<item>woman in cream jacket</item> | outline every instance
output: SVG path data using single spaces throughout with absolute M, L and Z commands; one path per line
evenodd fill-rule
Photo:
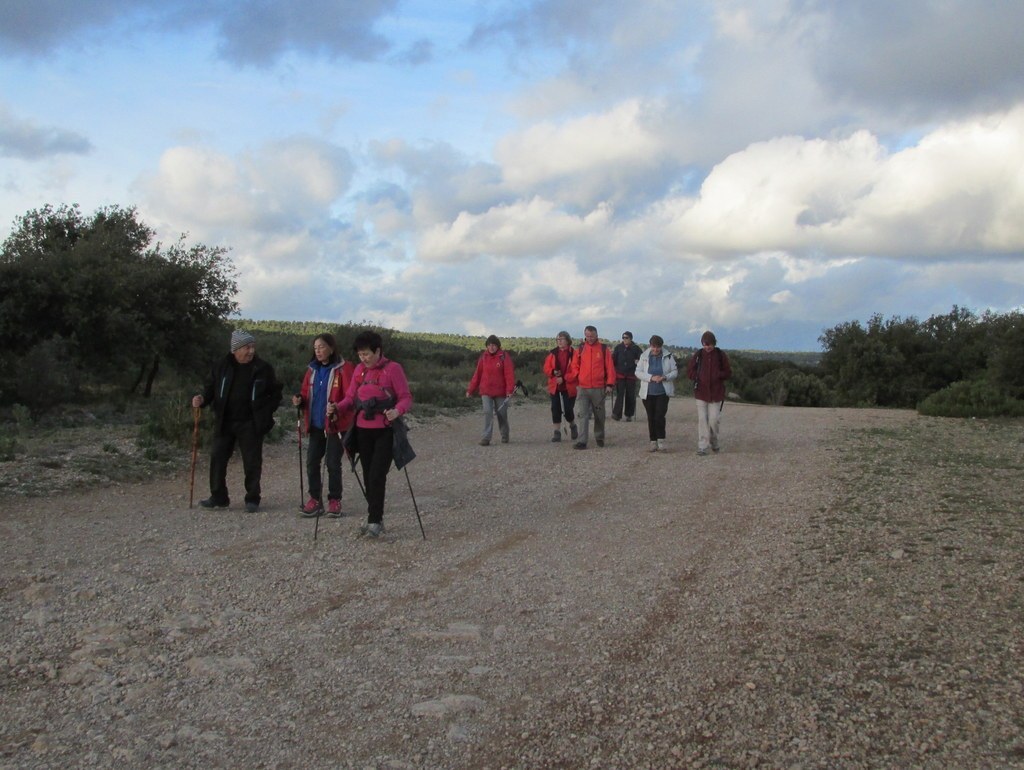
M 679 376 L 674 356 L 663 348 L 664 340 L 658 335 L 653 335 L 650 339 L 650 345 L 642 354 L 636 366 L 636 375 L 640 382 L 639 395 L 647 413 L 650 443 L 650 452 L 665 451 L 666 417 L 669 401 L 674 393 L 674 380 Z

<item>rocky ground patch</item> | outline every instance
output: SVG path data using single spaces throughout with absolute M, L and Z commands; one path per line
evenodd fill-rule
M 263 510 L 208 512 L 188 509 L 187 475 L 34 497 L 0 496 L 0 767 L 550 768 L 785 767 L 1024 767 L 1024 611 L 1024 519 L 1020 507 L 1024 462 L 1021 422 L 938 420 L 898 411 L 789 409 L 728 404 L 721 455 L 696 457 L 693 401 L 676 398 L 669 413 L 669 453 L 648 453 L 644 423 L 609 423 L 607 447 L 579 452 L 551 441 L 546 408 L 529 404 L 512 411 L 512 443 L 478 447 L 479 416 L 434 419 L 410 434 L 419 457 L 408 469 L 428 538 L 421 539 L 404 473 L 391 475 L 384 537 L 376 543 L 355 536 L 365 508 L 349 471 L 345 471 L 347 517 L 319 525 L 300 518 L 295 442 L 268 447 Z

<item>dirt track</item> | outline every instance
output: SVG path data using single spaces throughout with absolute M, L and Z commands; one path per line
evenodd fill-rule
M 982 585 L 943 587 L 941 572 L 914 571 L 914 552 L 873 539 L 878 577 L 867 584 L 862 562 L 836 557 L 866 529 L 832 527 L 829 519 L 858 511 L 849 492 L 865 481 L 846 463 L 851 431 L 907 429 L 921 422 L 913 413 L 726 406 L 721 455 L 696 457 L 693 401 L 675 398 L 669 413 L 669 453 L 648 454 L 645 423 L 609 423 L 607 447 L 580 452 L 551 441 L 546 407 L 533 403 L 513 410 L 511 444 L 477 447 L 479 416 L 437 420 L 410 433 L 418 458 L 409 469 L 428 539 L 422 541 L 403 474 L 392 472 L 383 538 L 378 543 L 354 537 L 366 510 L 350 472 L 345 473 L 345 519 L 321 521 L 316 543 L 311 522 L 300 518 L 295 442 L 268 448 L 262 512 L 243 513 L 237 464 L 228 480 L 237 501 L 227 512 L 188 511 L 187 479 L 90 491 L 75 496 L 2 502 L 0 763 L 5 767 L 363 767 L 400 768 L 794 766 L 1024 767 L 1021 662 L 1022 529 L 1015 518 L 1000 536 L 1008 562 L 969 572 Z M 993 628 L 977 630 L 973 664 L 960 659 L 964 639 L 924 645 L 921 634 L 944 640 L 948 627 L 933 610 L 896 611 L 908 592 L 940 601 L 958 591 L 987 593 Z M 919 626 L 916 652 L 903 663 L 898 643 Z

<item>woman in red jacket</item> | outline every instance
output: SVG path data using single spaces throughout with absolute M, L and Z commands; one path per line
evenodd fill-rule
M 328 495 L 327 516 L 334 518 L 341 517 L 342 479 L 341 467 L 342 453 L 341 435 L 351 426 L 352 411 L 338 412 L 337 405 L 343 398 L 354 368 L 352 363 L 344 360 L 337 354 L 335 337 L 328 333 L 317 335 L 313 342 L 313 357 L 305 373 L 299 393 L 292 397 L 292 404 L 302 408 L 305 432 L 309 437 L 306 469 L 310 499 L 301 507 L 303 517 L 315 517 L 324 513 L 322 494 L 321 462 L 325 456 L 328 478 Z
M 484 430 L 479 444 L 484 447 L 490 444 L 493 428 L 493 418 L 496 413 L 502 443 L 509 443 L 509 428 L 506 398 L 511 396 L 515 389 L 514 365 L 510 355 L 501 349 L 501 342 L 497 336 L 491 335 L 486 339 L 485 348 L 478 360 L 477 365 L 466 392 L 468 398 L 479 391 L 483 403 L 484 419 Z
M 559 442 L 561 438 L 561 424 L 563 415 L 571 430 L 571 440 L 575 441 L 579 435 L 575 420 L 574 409 L 577 392 L 576 382 L 569 377 L 574 354 L 571 338 L 567 331 L 560 331 L 556 338 L 556 347 L 550 351 L 545 360 L 543 370 L 548 379 L 547 388 L 551 398 L 551 411 L 554 429 L 552 442 Z

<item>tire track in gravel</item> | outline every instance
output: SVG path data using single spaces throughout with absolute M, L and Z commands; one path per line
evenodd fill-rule
M 589 552 L 638 570 L 634 601 L 618 602 L 615 626 L 607 630 L 589 620 L 588 626 L 598 637 L 552 661 L 551 668 L 537 674 L 537 683 L 556 696 L 542 706 L 542 714 L 526 712 L 507 715 L 520 723 L 508 729 L 508 735 L 530 735 L 530 745 L 544 747 L 536 753 L 549 759 L 574 752 L 565 736 L 580 735 L 588 721 L 615 716 L 617 723 L 643 724 L 646 714 L 657 713 L 663 695 L 635 685 L 651 676 L 675 676 L 680 683 L 704 681 L 692 668 L 694 658 L 701 660 L 698 669 L 718 671 L 716 688 L 730 687 L 730 661 L 716 636 L 706 637 L 707 613 L 718 613 L 724 620 L 743 612 L 744 597 L 756 594 L 772 576 L 771 568 L 751 570 L 748 565 L 784 563 L 787 551 L 766 535 L 798 526 L 815 506 L 816 494 L 795 505 L 798 489 L 807 488 L 806 477 L 824 469 L 822 422 L 811 418 L 809 426 L 792 425 L 788 433 L 781 423 L 785 411 L 735 409 L 722 454 L 698 458 L 691 449 L 628 460 L 596 489 L 571 506 L 580 525 L 589 517 L 600 516 L 608 528 L 588 536 Z M 495 739 L 484 753 L 482 764 L 496 766 L 525 761 L 521 741 Z M 634 504 L 628 511 L 609 503 L 609 491 L 642 471 Z M 591 747 L 591 762 L 597 761 L 601 751 L 613 753 L 628 742 L 624 733 L 621 742 L 612 741 Z M 780 447 L 780 437 L 800 435 L 808 427 L 811 435 Z M 658 674 L 647 665 L 655 660 L 667 669 Z M 602 574 L 604 580 L 615 580 L 616 574 Z
M 261 513 L 187 511 L 187 478 L 63 497 L 55 504 L 68 511 L 58 533 L 40 528 L 56 502 L 28 501 L 25 509 L 4 517 L 15 541 L 3 576 L 14 585 L 18 573 L 56 589 L 51 623 L 95 624 L 94 613 L 113 616 L 126 631 L 152 630 L 153 648 L 137 663 L 96 660 L 96 665 L 138 692 L 152 676 L 167 695 L 135 703 L 131 720 L 112 714 L 102 699 L 115 690 L 100 683 L 91 690 L 51 682 L 3 707 L 12 735 L 36 727 L 69 757 L 84 757 L 100 734 L 111 745 L 130 746 L 137 765 L 200 766 L 230 755 L 235 766 L 553 767 L 560 751 L 579 751 L 570 737 L 591 714 L 577 707 L 592 700 L 628 720 L 642 721 L 643 700 L 666 697 L 656 689 L 633 694 L 648 660 L 677 659 L 675 675 L 696 676 L 686 656 L 699 655 L 722 667 L 713 643 L 699 634 L 707 615 L 742 616 L 744 598 L 764 575 L 751 568 L 750 552 L 768 549 L 759 530 L 801 515 L 800 509 L 777 515 L 805 450 L 780 445 L 805 431 L 805 417 L 762 410 L 729 406 L 723 454 L 696 458 L 693 400 L 679 398 L 669 411 L 670 453 L 647 453 L 646 425 L 609 422 L 607 447 L 574 452 L 568 442 L 551 443 L 546 405 L 517 405 L 512 414 L 512 444 L 478 448 L 479 414 L 416 427 L 410 437 L 419 457 L 409 468 L 429 540 L 422 542 L 403 474 L 391 474 L 386 511 L 387 536 L 377 543 L 353 538 L 366 510 L 349 472 L 345 471 L 345 507 L 353 516 L 321 524 L 318 543 L 295 510 L 295 441 L 267 448 Z M 30 628 L 24 591 L 5 597 L 4 618 L 21 648 L 13 656 L 50 659 L 59 671 L 68 661 L 49 629 Z M 218 667 L 240 660 L 250 666 L 242 676 L 190 677 L 184 664 L 193 659 Z M 412 706 L 447 694 L 476 708 L 417 718 Z M 208 631 L 195 639 L 184 626 L 174 639 L 159 629 L 184 610 Z M 166 726 L 213 725 L 201 741 Z M 240 468 L 233 462 L 228 484 L 240 489 Z M 610 746 L 617 733 L 610 726 L 597 734 Z M 97 576 L 101 579 L 96 600 L 86 598 Z M 532 763 L 530 751 L 556 748 Z

